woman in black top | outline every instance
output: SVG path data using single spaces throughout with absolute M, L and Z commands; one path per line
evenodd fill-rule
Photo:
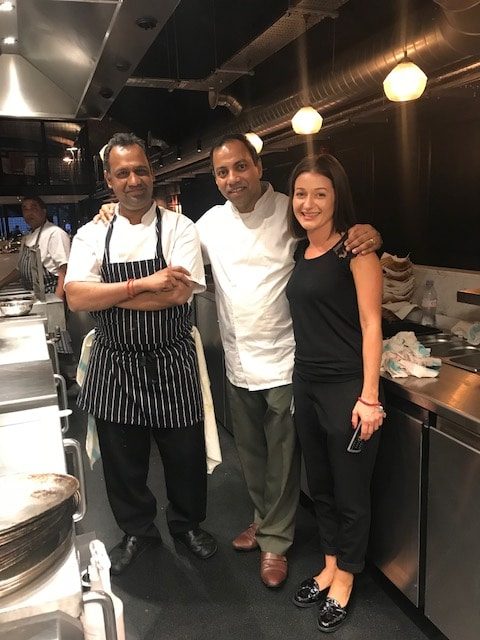
M 324 567 L 318 574 L 302 583 L 293 598 L 295 604 L 302 607 L 321 603 L 318 624 L 321 631 L 334 631 L 345 619 L 355 574 L 363 569 L 370 522 L 370 481 L 378 445 L 378 430 L 383 422 L 384 412 L 380 399 L 379 378 L 382 345 L 381 322 L 382 273 L 377 254 L 353 255 L 345 250 L 346 231 L 355 221 L 349 182 L 343 167 L 333 156 L 325 154 L 315 158 L 308 158 L 299 163 L 292 173 L 290 194 L 289 221 L 293 234 L 301 239 L 296 255 L 296 265 L 287 286 L 296 344 L 293 384 L 296 426 L 303 452 L 310 492 L 314 503 L 324 558 Z M 353 453 L 347 450 L 355 429 L 360 422 L 360 451 Z

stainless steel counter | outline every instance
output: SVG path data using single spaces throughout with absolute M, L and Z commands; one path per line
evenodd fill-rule
M 4 365 L 34 361 L 48 360 L 49 356 L 45 338 L 45 328 L 42 320 L 33 316 L 26 316 L 15 318 L 0 318 L 0 366 Z
M 391 378 L 387 373 L 382 376 L 386 387 L 390 392 L 440 416 L 450 419 L 461 426 L 480 434 L 480 375 L 468 372 L 443 362 L 438 378 L 416 378 L 412 376 L 405 378 Z
M 4 318 L 0 320 L 0 386 L 2 390 L 0 397 L 0 414 L 57 404 L 57 394 L 54 383 L 52 366 L 49 357 L 45 336 L 45 328 L 42 319 L 31 316 L 20 318 Z

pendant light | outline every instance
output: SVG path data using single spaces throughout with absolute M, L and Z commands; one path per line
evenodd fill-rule
M 306 106 L 299 109 L 290 122 L 295 133 L 304 135 L 317 133 L 323 125 L 323 119 L 316 109 L 310 106 Z
M 304 106 L 297 111 L 291 120 L 292 127 L 295 133 L 302 135 L 311 135 L 317 133 L 321 129 L 323 122 L 323 118 L 313 106 L 311 106 L 309 97 L 307 71 L 307 56 L 305 39 L 301 39 L 300 42 L 302 47 L 301 58 L 303 58 L 302 81 L 302 99 Z M 332 73 L 333 73 L 335 62 L 335 20 L 333 20 L 332 45 Z M 305 26 L 305 34 L 307 30 L 307 16 L 304 14 Z
M 259 154 L 260 154 L 262 150 L 263 146 L 263 142 L 261 138 L 256 133 L 252 132 L 249 132 L 245 134 L 245 136 L 250 143 L 255 149 L 258 155 Z
M 401 62 L 397 64 L 387 76 L 383 83 L 384 92 L 389 100 L 396 102 L 404 102 L 418 99 L 423 93 L 425 89 L 427 81 L 427 76 L 421 69 L 408 58 L 405 51 L 404 57 Z

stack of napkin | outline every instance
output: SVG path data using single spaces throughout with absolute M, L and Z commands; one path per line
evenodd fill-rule
M 414 288 L 415 283 L 412 264 L 408 255 L 404 258 L 384 252 L 380 260 L 384 277 L 383 282 L 383 304 L 387 303 L 409 301 Z
M 430 356 L 430 349 L 420 344 L 413 332 L 400 332 L 391 338 L 383 341 L 383 350 L 381 364 L 381 371 L 388 372 L 393 378 L 405 377 L 412 375 L 419 378 L 428 377 L 437 377 L 439 373 L 438 369 L 441 365 L 441 359 Z

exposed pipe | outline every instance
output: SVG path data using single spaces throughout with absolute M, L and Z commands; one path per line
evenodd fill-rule
M 218 106 L 224 106 L 228 108 L 234 116 L 238 116 L 242 111 L 243 107 L 237 99 L 230 95 L 224 94 L 219 94 L 215 89 L 211 89 L 208 93 L 209 107 L 214 110 Z
M 407 44 L 396 37 L 375 36 L 360 47 L 346 54 L 338 61 L 336 72 L 324 75 L 320 81 L 310 87 L 308 98 L 311 105 L 330 117 L 349 106 L 357 104 L 362 107 L 364 102 L 381 91 L 383 81 L 388 72 L 403 58 L 404 52 L 429 75 L 480 51 L 480 0 L 433 0 L 441 9 L 440 19 L 432 27 L 432 14 L 424 15 L 415 23 L 420 25 Z M 290 121 L 295 112 L 304 105 L 304 97 L 300 92 L 266 106 L 259 106 L 247 111 L 230 126 L 221 130 L 213 129 L 202 135 L 206 147 L 210 146 L 223 135 L 251 130 L 262 136 L 271 135 L 291 126 Z M 180 163 L 175 163 L 175 167 L 165 167 L 160 173 L 177 172 L 180 167 L 189 165 L 201 159 L 198 154 L 188 153 Z M 456 58 L 452 59 L 452 51 L 457 53 Z

